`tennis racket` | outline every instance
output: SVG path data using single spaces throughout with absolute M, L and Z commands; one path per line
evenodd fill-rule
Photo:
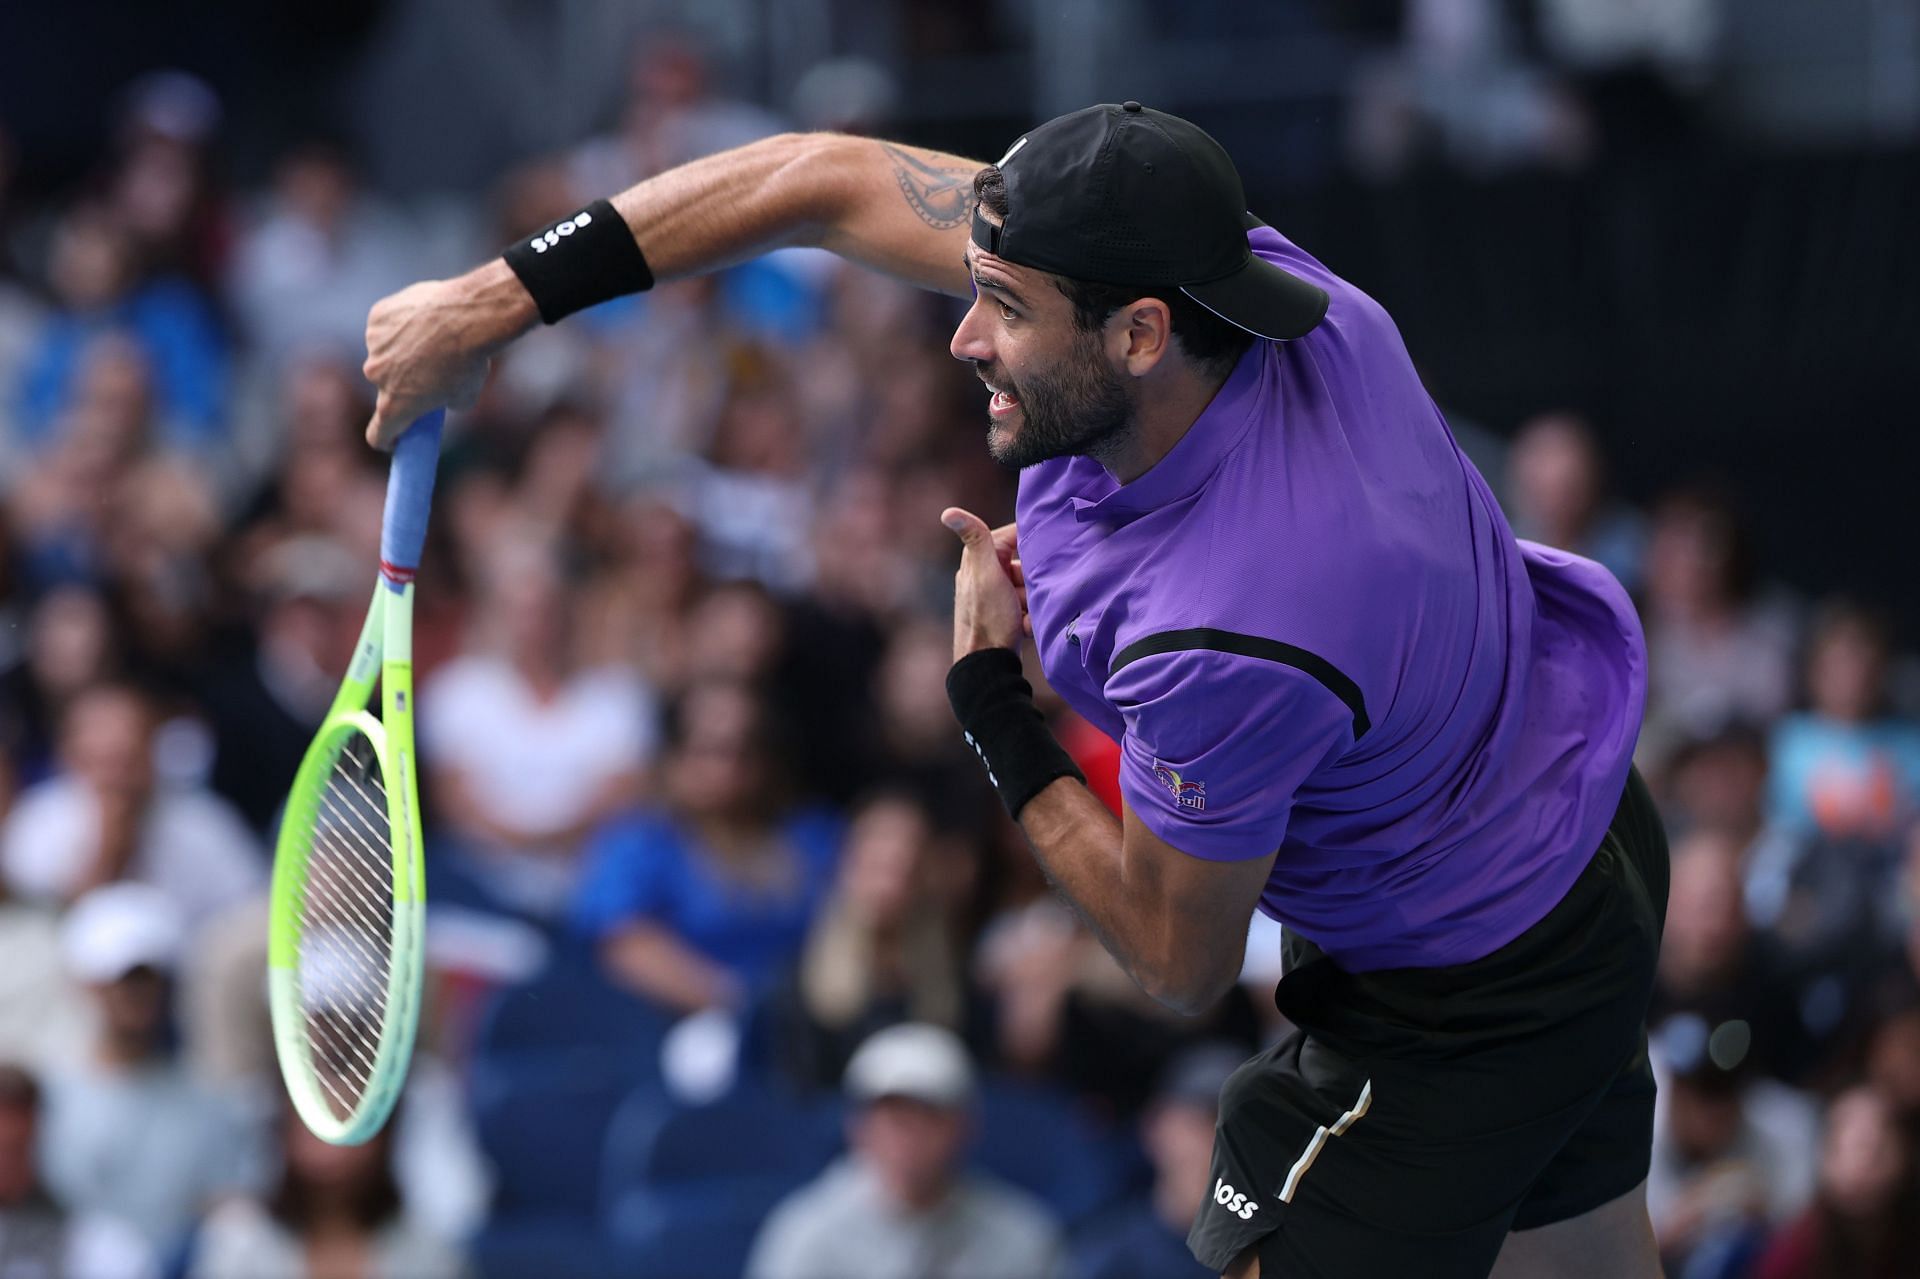
M 278 1062 L 296 1112 L 316 1137 L 335 1144 L 359 1144 L 378 1132 L 393 1109 L 406 1075 L 418 1021 L 423 981 L 424 882 L 413 727 L 412 636 L 413 583 L 425 536 L 444 415 L 437 410 L 418 419 L 395 445 L 385 503 L 379 575 L 348 672 L 296 775 L 285 809 L 275 851 L 269 938 L 270 1001 Z M 369 712 L 376 681 L 380 688 L 379 717 Z

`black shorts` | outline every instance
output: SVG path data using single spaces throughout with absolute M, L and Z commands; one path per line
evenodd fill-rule
M 1578 1216 L 1631 1190 L 1648 1175 L 1655 1087 L 1643 1029 L 1666 906 L 1669 873 L 1666 837 L 1645 785 L 1634 771 L 1601 847 L 1560 904 L 1522 936 L 1483 959 L 1451 967 L 1349 973 L 1291 934 L 1275 1003 L 1297 1029 L 1235 1072 L 1222 1092 L 1210 1190 L 1187 1241 L 1200 1262 L 1219 1270 L 1257 1243 L 1262 1274 L 1283 1279 L 1485 1279 L 1507 1234 Z

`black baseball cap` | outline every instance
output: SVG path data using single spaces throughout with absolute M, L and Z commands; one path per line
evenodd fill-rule
M 1004 225 L 995 226 L 975 210 L 970 235 L 977 246 L 1011 262 L 1081 280 L 1110 284 L 1170 283 L 1221 317 L 1261 338 L 1288 339 L 1304 336 L 1323 320 L 1330 300 L 1325 290 L 1250 253 L 1245 232 L 1259 221 L 1247 212 L 1241 180 L 1230 158 L 1214 139 L 1189 121 L 1130 102 L 1089 107 L 1048 121 L 1019 138 L 997 164 L 1005 177 L 1009 210 Z

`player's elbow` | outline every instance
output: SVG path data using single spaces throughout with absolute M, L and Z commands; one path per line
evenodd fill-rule
M 1140 975 L 1140 983 L 1147 994 L 1166 1007 L 1185 1016 L 1197 1017 L 1213 1009 L 1234 985 L 1238 974 L 1238 964 L 1229 966 L 1219 962 L 1201 964 L 1171 964 L 1159 968 L 1153 973 Z
M 867 196 L 871 183 L 864 169 L 871 140 L 833 132 L 795 132 L 776 135 L 759 143 L 779 159 L 765 192 L 786 214 L 796 230 L 790 242 L 818 246 L 840 230 Z

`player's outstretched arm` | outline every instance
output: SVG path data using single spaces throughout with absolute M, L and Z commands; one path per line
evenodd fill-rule
M 784 134 L 702 159 L 641 182 L 612 198 L 657 281 L 711 272 L 783 246 L 817 245 L 921 287 L 966 296 L 970 281 L 962 263 L 973 174 L 981 164 L 960 157 L 900 144 L 836 134 Z M 442 404 L 465 405 L 477 395 L 490 357 L 539 322 L 533 299 L 501 258 L 454 279 L 417 283 L 376 303 L 368 318 L 366 374 L 379 391 L 368 439 L 384 448 L 420 413 Z

